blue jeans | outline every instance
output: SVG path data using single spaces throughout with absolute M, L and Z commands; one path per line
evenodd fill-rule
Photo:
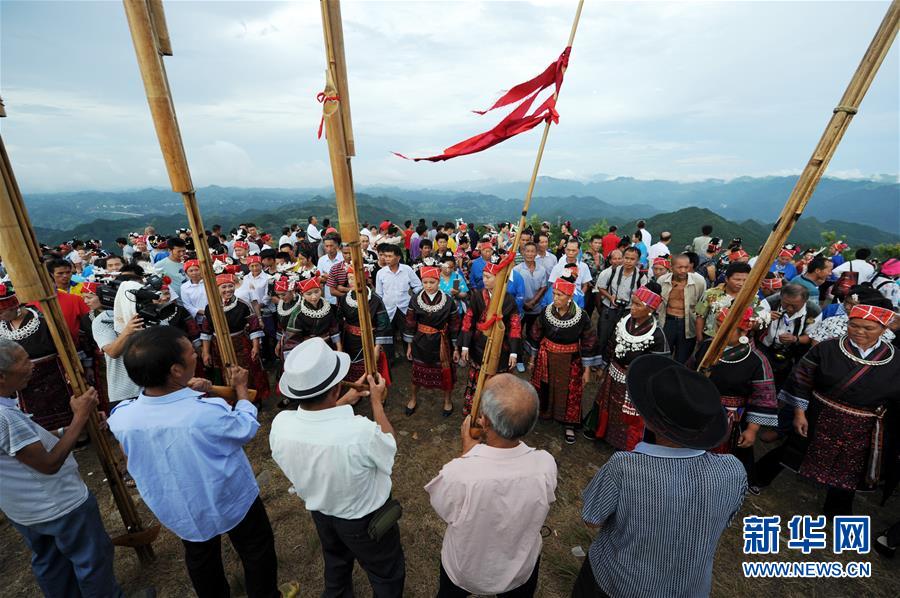
M 52 521 L 26 526 L 11 521 L 12 525 L 18 530 L 33 553 L 32 560 L 32 570 L 45 597 L 91 597 L 116 598 L 124 596 L 114 576 L 113 560 L 114 552 L 112 543 L 103 526 L 95 497 L 90 493 L 85 502 L 73 511 Z

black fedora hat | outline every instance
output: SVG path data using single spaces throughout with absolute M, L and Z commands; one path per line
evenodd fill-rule
M 720 394 L 713 382 L 703 375 L 686 367 L 667 356 L 650 354 L 639 357 L 628 367 L 626 383 L 629 397 L 648 425 L 657 433 L 671 441 L 690 448 L 706 450 L 722 444 L 728 432 L 728 424 L 725 410 L 721 405 Z

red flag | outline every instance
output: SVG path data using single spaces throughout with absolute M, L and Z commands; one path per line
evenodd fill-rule
M 542 73 L 530 80 L 514 86 L 487 110 L 474 112 L 481 115 L 500 107 L 519 102 L 518 106 L 490 130 L 467 139 L 445 149 L 442 155 L 420 158 L 413 158 L 414 161 L 426 160 L 436 162 L 482 151 L 502 142 L 514 136 L 532 129 L 542 122 L 558 123 L 559 115 L 555 108 L 556 104 L 555 95 L 558 95 L 563 79 L 564 72 L 568 65 L 571 47 L 566 47 L 558 59 L 547 67 Z M 529 110 L 539 94 L 552 85 L 555 86 L 554 93 L 529 114 Z M 409 159 L 404 155 L 394 152 L 399 157 Z

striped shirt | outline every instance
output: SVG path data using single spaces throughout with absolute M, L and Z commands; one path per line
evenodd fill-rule
M 631 452 L 616 452 L 598 472 L 583 493 L 583 519 L 588 525 L 601 526 L 588 554 L 597 585 L 606 593 L 617 598 L 638 597 L 683 598 L 709 596 L 711 588 L 713 562 L 719 538 L 742 505 L 748 481 L 743 467 L 734 455 L 714 454 L 695 449 L 665 447 L 642 442 Z

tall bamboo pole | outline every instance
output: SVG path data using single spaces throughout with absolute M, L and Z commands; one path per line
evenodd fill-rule
M 900 19 L 900 0 L 894 0 L 890 6 L 838 105 L 835 109 L 811 157 L 800 176 L 741 291 L 734 300 L 732 306 L 718 330 L 697 370 L 707 373 L 720 358 L 731 331 L 739 322 L 742 314 L 749 305 L 778 250 L 786 242 L 793 227 L 801 215 L 826 169 L 853 117 L 857 112 L 861 103 L 896 36 Z
M 482 393 L 487 379 L 496 373 L 501 353 L 505 328 L 501 315 L 507 289 L 507 283 L 514 265 L 513 260 L 497 275 L 494 289 L 485 319 L 494 322 L 484 333 L 487 338 L 483 358 L 471 407 L 472 423 L 471 432 L 474 437 L 480 436 L 480 430 L 475 423 L 479 412 Z M 552 121 L 547 120 L 543 131 L 524 202 L 517 229 L 510 252 L 513 256 L 518 252 L 522 233 L 526 225 L 527 217 L 541 162 Z M 579 1 L 568 39 L 567 47 L 572 47 L 585 0 Z M 554 99 L 558 99 L 558 94 L 554 91 Z
M 0 168 L 3 184 L 0 188 L 0 251 L 21 302 L 39 303 L 66 376 L 74 393 L 79 396 L 89 389 L 74 343 L 60 307 L 56 289 L 40 259 L 40 250 L 1 136 L 0 139 Z M 88 420 L 87 431 L 95 448 L 116 505 L 126 529 L 126 533 L 113 539 L 115 545 L 134 547 L 141 563 L 146 564 L 155 559 L 151 544 L 159 533 L 160 525 L 144 528 L 133 501 L 122 479 L 119 459 L 110 442 L 109 435 L 100 429 L 100 422 L 97 412 L 93 410 Z
M 344 49 L 342 25 L 339 0 L 320 0 L 327 64 L 325 89 L 320 97 L 323 103 L 323 118 L 334 184 L 339 225 L 342 241 L 349 246 L 355 271 L 354 286 L 357 296 L 358 310 L 366 374 L 374 374 L 377 368 L 373 332 L 369 307 L 362 250 L 359 241 L 359 224 L 351 171 L 350 157 L 355 154 L 350 112 L 348 82 Z
M 164 65 L 160 55 L 171 54 L 161 0 L 123 0 L 125 10 L 135 49 L 152 117 L 173 191 L 181 193 L 188 219 L 208 299 L 208 304 L 217 344 L 223 364 L 237 364 L 237 359 L 215 279 L 205 232 L 190 173 Z M 228 378 L 228 368 L 223 368 L 223 377 Z

